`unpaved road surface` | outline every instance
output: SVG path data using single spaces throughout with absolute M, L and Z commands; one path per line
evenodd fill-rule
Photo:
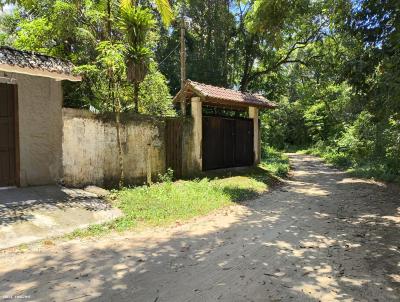
M 22 254 L 2 253 L 0 261 L 0 296 L 25 296 L 26 301 L 177 301 L 400 301 L 400 192 L 397 188 L 374 182 L 351 178 L 344 173 L 327 167 L 314 157 L 290 154 L 294 169 L 293 178 L 283 186 L 253 201 L 226 209 L 183 225 L 164 229 L 158 229 L 82 242 L 76 241 L 58 244 L 49 248 Z

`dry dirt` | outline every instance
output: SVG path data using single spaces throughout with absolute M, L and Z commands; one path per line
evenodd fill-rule
M 19 296 L 29 301 L 189 301 L 400 301 L 400 192 L 398 188 L 377 182 L 351 178 L 344 173 L 326 166 L 318 159 L 304 155 L 290 154 L 294 170 L 293 178 L 283 186 L 253 201 L 231 207 L 183 225 L 168 228 L 147 230 L 136 234 L 129 233 L 90 241 L 72 241 L 21 254 L 3 253 L 0 260 L 0 297 Z

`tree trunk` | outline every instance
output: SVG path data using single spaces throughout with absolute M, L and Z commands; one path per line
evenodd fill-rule
M 239 91 L 243 92 L 247 91 L 250 80 L 251 72 L 254 64 L 255 58 L 254 54 L 255 48 L 255 44 L 254 46 L 255 38 L 253 34 L 249 39 L 249 40 L 245 42 L 244 53 L 245 60 L 244 62 L 243 73 L 241 78 L 240 87 Z
M 245 73 L 242 78 L 241 81 L 239 89 L 242 92 L 246 92 L 247 90 L 248 85 L 249 83 L 248 79 L 248 75 L 249 74 Z
M 119 163 L 120 171 L 119 182 L 119 186 L 120 188 L 123 187 L 124 183 L 124 171 L 123 158 L 123 154 L 121 140 L 121 136 L 120 131 L 121 127 L 120 120 L 120 114 L 121 108 L 119 98 L 117 98 L 117 102 L 116 115 L 115 114 L 116 120 L 117 140 L 118 147 Z
M 109 40 L 111 41 L 112 31 L 111 26 L 112 28 L 111 21 L 111 0 L 108 0 L 107 3 L 107 32 Z
M 240 84 L 240 89 L 238 89 L 242 92 L 246 92 L 247 91 L 250 80 L 250 76 L 251 72 L 254 62 L 254 57 L 253 57 L 250 55 L 246 55 L 244 68 Z
M 139 82 L 137 82 L 135 81 L 133 86 L 134 90 L 134 110 L 137 114 L 139 111 L 138 107 L 139 99 Z

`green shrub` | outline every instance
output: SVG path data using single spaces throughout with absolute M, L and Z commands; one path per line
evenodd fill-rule
M 166 172 L 163 174 L 158 174 L 158 181 L 162 183 L 164 182 L 169 183 L 167 182 L 172 182 L 174 178 L 174 171 L 170 168 L 168 168 Z
M 123 216 L 109 223 L 91 226 L 84 230 L 77 230 L 68 237 L 98 236 L 113 230 L 122 231 L 143 226 L 154 226 L 165 225 L 180 221 L 184 221 L 196 216 L 205 215 L 217 209 L 239 202 L 253 198 L 266 191 L 270 183 L 275 179 L 273 174 L 286 175 L 289 168 L 287 157 L 271 148 L 267 148 L 266 156 L 268 160 L 259 167 L 255 167 L 219 175 L 212 173 L 201 179 L 173 181 L 173 172 L 170 168 L 165 174 L 159 175 L 159 182 L 150 186 L 143 186 L 114 190 L 110 198 L 111 203 L 122 211 Z
M 271 172 L 272 173 L 278 176 L 283 177 L 287 175 L 290 169 L 290 167 L 289 160 L 287 156 L 281 152 L 269 146 L 264 146 L 262 149 L 262 155 L 261 153 L 262 161 L 261 165 Z

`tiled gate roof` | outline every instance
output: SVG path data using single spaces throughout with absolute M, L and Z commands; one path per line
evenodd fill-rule
M 241 92 L 236 90 L 223 88 L 196 82 L 188 80 L 185 86 L 185 93 L 188 93 L 190 96 L 194 95 L 203 98 L 203 101 L 211 103 L 218 105 L 230 105 L 236 107 L 245 107 L 252 106 L 260 108 L 275 108 L 278 106 L 276 104 L 268 100 L 260 94 L 253 94 Z M 179 92 L 177 96 L 175 96 L 174 101 L 179 101 L 182 92 Z

